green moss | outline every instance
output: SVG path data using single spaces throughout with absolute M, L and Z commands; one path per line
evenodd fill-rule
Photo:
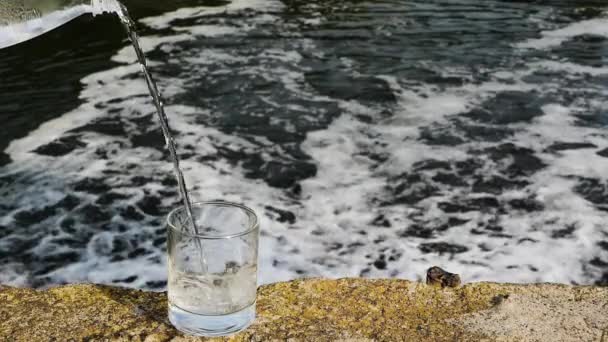
M 352 279 L 329 280 L 309 279 L 263 286 L 258 290 L 257 320 L 249 330 L 228 339 L 234 341 L 258 341 L 294 339 L 309 341 L 364 338 L 378 340 L 423 341 L 481 340 L 493 337 L 467 331 L 458 322 L 458 317 L 492 308 L 508 295 L 532 291 L 540 297 L 547 293 L 545 286 L 564 292 L 574 301 L 589 300 L 608 293 L 608 289 L 588 287 L 561 287 L 557 285 L 505 285 L 486 283 L 471 284 L 457 288 L 440 288 L 403 280 L 374 280 Z M 41 291 L 29 289 L 0 288 L 0 341 L 97 340 L 126 341 L 183 341 L 182 335 L 169 324 L 166 313 L 166 294 L 95 285 L 72 285 Z

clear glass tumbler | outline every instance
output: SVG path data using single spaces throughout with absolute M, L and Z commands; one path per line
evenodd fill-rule
M 169 319 L 176 328 L 185 333 L 201 336 L 223 336 L 238 332 L 248 327 L 255 318 L 255 309 L 257 282 L 257 270 L 259 227 L 258 218 L 252 210 L 239 204 L 227 202 L 202 202 L 192 204 L 193 213 L 198 229 L 198 234 L 193 231 L 186 208 L 180 207 L 172 211 L 168 217 L 168 283 Z

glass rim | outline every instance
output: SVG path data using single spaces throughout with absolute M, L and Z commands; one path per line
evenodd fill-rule
M 185 211 L 186 209 L 184 205 L 179 206 L 171 211 L 167 216 L 166 222 L 169 229 L 186 236 L 199 239 L 208 240 L 212 240 L 229 239 L 246 235 L 258 229 L 259 227 L 259 221 L 258 217 L 252 209 L 244 205 L 235 202 L 223 201 L 203 201 L 199 202 L 194 202 L 190 204 L 193 206 L 201 206 L 206 205 L 219 206 L 232 207 L 240 209 L 246 212 L 250 218 L 254 220 L 242 231 L 236 233 L 220 235 L 193 234 L 187 231 L 183 230 L 171 223 L 171 218 L 181 211 Z

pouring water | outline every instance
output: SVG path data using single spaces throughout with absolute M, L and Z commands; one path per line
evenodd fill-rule
M 95 15 L 106 13 L 115 13 L 120 19 L 134 48 L 157 112 L 163 135 L 173 163 L 174 172 L 178 182 L 180 196 L 187 211 L 191 226 L 192 232 L 198 234 L 198 229 L 195 219 L 192 214 L 192 208 L 183 174 L 181 170 L 174 139 L 171 134 L 168 119 L 165 113 L 161 95 L 154 80 L 149 72 L 145 56 L 139 45 L 139 40 L 134 23 L 130 17 L 126 8 L 119 2 L 114 0 L 12 0 L 0 2 L 0 49 L 8 47 L 41 35 L 72 20 L 81 15 L 89 13 Z

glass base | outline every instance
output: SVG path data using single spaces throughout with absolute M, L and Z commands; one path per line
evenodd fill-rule
M 169 318 L 174 327 L 184 333 L 191 335 L 209 337 L 227 336 L 241 331 L 247 328 L 255 320 L 255 303 L 240 311 L 225 315 L 205 315 L 195 314 L 184 310 L 170 303 L 168 312 Z

